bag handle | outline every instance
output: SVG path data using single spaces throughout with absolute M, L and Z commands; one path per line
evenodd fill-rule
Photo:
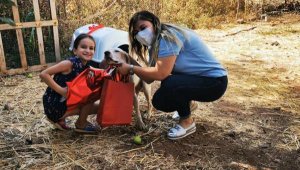
M 117 82 L 122 82 L 126 83 L 129 82 L 130 78 L 129 74 L 125 75 L 120 75 L 122 74 L 118 73 L 116 68 L 120 66 L 122 64 L 120 63 L 116 63 L 118 64 L 113 64 L 109 65 L 109 66 L 106 71 L 107 71 L 107 72 L 111 77 L 111 79 Z

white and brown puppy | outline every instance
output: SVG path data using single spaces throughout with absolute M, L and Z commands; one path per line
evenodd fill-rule
M 138 76 L 134 75 L 130 76 L 130 81 L 134 83 L 135 88 L 134 99 L 134 108 L 136 115 L 137 124 L 136 125 L 141 129 L 146 129 L 146 127 L 143 121 L 143 119 L 140 111 L 140 107 L 138 99 L 138 95 L 140 91 L 143 91 L 145 95 L 148 105 L 147 117 L 150 118 L 152 109 L 151 98 L 151 85 L 146 83 L 139 78 Z M 112 64 L 125 63 L 136 65 L 139 65 L 134 59 L 129 56 L 128 51 L 128 45 L 123 45 L 104 52 L 105 59 L 108 65 Z

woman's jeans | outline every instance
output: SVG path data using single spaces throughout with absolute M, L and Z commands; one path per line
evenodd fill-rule
M 165 79 L 161 82 L 161 86 L 155 93 L 153 97 L 152 102 L 153 106 L 157 109 L 165 112 L 169 112 L 178 111 L 180 118 L 184 119 L 189 117 L 191 113 L 190 108 L 190 101 L 193 100 L 203 102 L 210 102 L 214 101 L 218 99 L 225 93 L 227 86 L 228 81 L 226 76 L 221 77 L 217 78 L 207 77 L 203 77 L 188 75 L 170 75 Z

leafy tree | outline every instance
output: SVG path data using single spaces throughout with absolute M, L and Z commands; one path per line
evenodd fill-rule
M 0 22 L 1 22 L 14 26 L 16 25 L 14 21 L 12 19 L 5 17 L 0 17 Z M 16 6 L 15 2 L 11 0 L 1 0 L 0 2 L 0 6 L 1 4 L 9 7 Z

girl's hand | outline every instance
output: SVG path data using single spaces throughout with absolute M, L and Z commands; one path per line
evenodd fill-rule
M 125 75 L 129 74 L 130 66 L 130 65 L 126 63 L 122 63 L 117 69 L 120 74 Z
M 68 90 L 67 87 L 62 87 L 61 90 L 60 94 L 65 98 L 67 98 L 67 94 Z
M 72 70 L 72 65 L 71 61 L 67 60 L 65 60 L 57 64 L 46 69 L 40 73 L 40 77 L 42 81 L 46 83 L 48 86 L 61 95 L 65 97 L 66 97 L 67 93 L 67 89 L 62 87 L 55 82 L 51 76 L 58 73 L 67 74 L 71 72 Z

